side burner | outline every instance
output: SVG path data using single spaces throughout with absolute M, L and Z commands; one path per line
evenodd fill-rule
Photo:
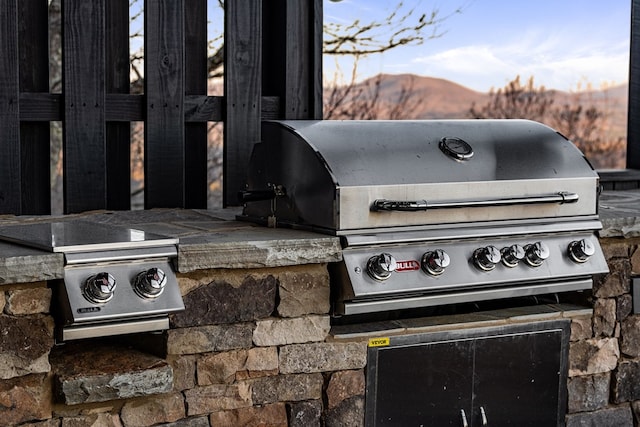
M 168 313 L 185 310 L 174 270 L 178 239 L 158 235 L 135 229 L 80 221 L 27 224 L 0 228 L 0 239 L 65 255 L 64 282 L 55 285 L 54 290 L 55 299 L 52 307 L 57 323 L 57 337 L 62 341 L 102 336 L 164 330 L 169 328 Z

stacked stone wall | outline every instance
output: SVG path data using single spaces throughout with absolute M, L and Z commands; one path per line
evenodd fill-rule
M 0 425 L 44 427 L 105 426 L 278 426 L 363 425 L 365 397 L 366 338 L 337 339 L 331 334 L 329 314 L 329 279 L 325 263 L 299 266 L 257 269 L 215 269 L 178 275 L 187 310 L 171 317 L 171 330 L 132 341 L 115 339 L 112 346 L 92 340 L 56 346 L 54 340 L 54 320 L 50 313 L 52 282 L 2 286 L 0 295 Z M 640 412 L 640 314 L 633 314 L 632 278 L 640 273 L 640 239 L 602 239 L 611 273 L 597 278 L 593 291 L 593 314 L 572 315 L 568 387 L 567 426 L 637 426 Z

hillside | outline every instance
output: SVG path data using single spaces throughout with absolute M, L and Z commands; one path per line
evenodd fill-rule
M 359 83 L 363 87 L 372 86 L 376 79 L 380 79 L 380 91 L 379 95 L 382 102 L 391 103 L 397 100 L 403 88 L 411 90 L 413 99 L 421 100 L 412 113 L 413 118 L 425 119 L 444 118 L 465 118 L 472 104 L 483 105 L 489 101 L 490 97 L 489 93 L 478 92 L 445 79 L 407 74 L 392 75 L 388 74 L 382 74 Z M 553 90 L 556 104 L 570 104 L 581 103 L 585 105 L 594 105 L 600 110 L 615 117 L 626 123 L 626 113 L 628 89 L 628 84 L 603 89 L 573 93 Z

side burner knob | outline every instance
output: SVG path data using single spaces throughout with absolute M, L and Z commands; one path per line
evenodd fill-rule
M 583 263 L 587 261 L 591 256 L 595 254 L 595 245 L 588 239 L 583 239 L 571 242 L 568 247 L 568 254 L 572 260 L 578 263 Z
M 374 280 L 383 281 L 390 277 L 391 273 L 395 271 L 397 267 L 397 263 L 395 258 L 391 255 L 387 253 L 382 253 L 372 257 L 368 260 L 367 265 L 367 271 L 370 277 L 374 279 Z
M 109 302 L 113 297 L 116 286 L 116 280 L 109 272 L 101 272 L 88 278 L 83 287 L 83 295 L 88 301 L 99 304 Z
M 494 269 L 497 264 L 501 261 L 501 254 L 499 250 L 494 246 L 490 245 L 482 248 L 476 249 L 473 254 L 473 259 L 475 266 L 484 271 L 490 271 Z
M 502 259 L 503 264 L 508 267 L 512 268 L 517 266 L 520 261 L 524 259 L 525 255 L 525 251 L 523 247 L 519 244 L 515 244 L 508 247 L 504 247 L 501 251 Z
M 444 250 L 438 249 L 433 251 L 429 251 L 423 254 L 422 258 L 421 263 L 422 270 L 428 274 L 435 276 L 441 275 L 444 271 L 450 264 L 450 257 Z
M 134 290 L 140 297 L 149 299 L 152 298 L 156 298 L 162 293 L 167 282 L 166 274 L 160 268 L 151 268 L 138 274 L 134 282 Z
M 550 255 L 550 251 L 547 245 L 542 242 L 538 242 L 524 246 L 525 254 L 525 260 L 529 265 L 533 267 L 537 267 L 541 265 Z

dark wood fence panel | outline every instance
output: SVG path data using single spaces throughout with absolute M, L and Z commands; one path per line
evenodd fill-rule
M 315 105 L 314 100 L 323 98 L 321 93 L 319 97 L 315 92 L 319 87 L 315 78 L 323 76 L 316 73 L 316 68 L 322 69 L 322 64 L 316 62 L 318 59 L 315 51 L 319 48 L 315 45 L 317 38 L 315 32 L 319 26 L 322 31 L 322 14 L 318 15 L 317 1 L 299 1 L 287 2 L 287 21 L 286 56 L 284 66 L 285 96 L 284 116 L 288 119 L 321 119 L 322 115 Z M 323 47 L 320 45 L 320 53 Z M 320 115 L 315 114 L 319 111 Z
M 190 0 L 185 10 L 185 20 L 188 24 L 185 28 L 185 94 L 207 96 L 207 0 Z M 185 124 L 185 208 L 199 208 L 207 206 L 207 192 L 208 188 L 207 171 L 207 123 L 194 123 L 190 122 Z
M 0 128 L 0 148 L 2 155 L 0 155 L 0 213 L 21 212 L 21 195 L 23 190 L 21 186 L 21 175 L 19 119 L 18 31 L 18 0 L 0 1 L 0 77 Z
M 49 0 L 0 0 L 0 190 L 0 214 L 48 214 L 51 208 L 50 121 L 62 121 L 63 128 L 64 213 L 101 209 L 131 209 L 131 122 L 143 121 L 145 130 L 145 208 L 162 207 L 206 208 L 209 183 L 207 177 L 207 121 L 224 121 L 224 203 L 228 206 L 240 204 L 237 193 L 243 189 L 248 161 L 253 144 L 260 140 L 260 121 L 267 118 L 321 118 L 321 86 L 322 0 L 234 0 L 225 3 L 225 93 L 223 97 L 207 95 L 207 0 L 144 0 L 145 85 L 143 94 L 130 94 L 129 33 L 129 0 L 62 0 L 62 93 L 51 93 L 49 86 Z M 269 70 L 263 68 L 267 51 Z
M 263 53 L 264 57 L 263 78 L 263 93 L 279 97 L 282 105 L 281 117 L 288 119 L 322 119 L 322 0 L 301 1 L 297 0 L 272 0 L 263 14 Z
M 630 58 L 629 90 L 628 107 L 627 158 L 627 168 L 632 169 L 640 169 L 640 52 L 637 50 L 640 49 L 640 0 L 632 0 L 631 9 L 631 25 Z
M 262 0 L 235 0 L 225 2 L 225 79 L 224 86 L 225 104 L 224 155 L 223 178 L 224 184 L 223 205 L 228 206 L 239 205 L 238 193 L 243 190 L 248 162 L 253 144 L 260 141 L 260 121 L 262 86 L 261 76 L 262 68 Z
M 105 69 L 107 98 L 110 94 L 129 94 L 130 88 L 129 43 L 129 0 L 109 0 L 106 4 L 106 65 Z M 106 136 L 107 195 L 106 208 L 116 210 L 128 210 L 131 206 L 130 190 L 131 186 L 130 170 L 131 142 L 131 126 L 129 122 L 115 122 L 110 120 L 105 102 Z
M 185 145 L 184 122 L 184 28 L 183 1 L 173 0 L 146 0 L 145 5 L 145 62 L 144 66 L 146 103 L 145 140 L 145 208 L 166 207 L 185 207 Z
M 20 84 L 20 92 L 46 93 L 49 89 L 49 81 L 48 16 L 48 0 L 18 0 L 18 25 Z M 22 124 L 20 128 L 21 162 L 21 174 L 22 200 L 20 214 L 49 214 L 51 209 L 50 160 L 50 124 L 46 120 L 28 125 Z
M 65 212 L 78 212 L 105 208 L 107 198 L 105 126 L 105 0 L 65 0 L 63 7 L 63 86 L 64 102 L 63 147 L 64 151 L 63 160 L 64 198 Z

